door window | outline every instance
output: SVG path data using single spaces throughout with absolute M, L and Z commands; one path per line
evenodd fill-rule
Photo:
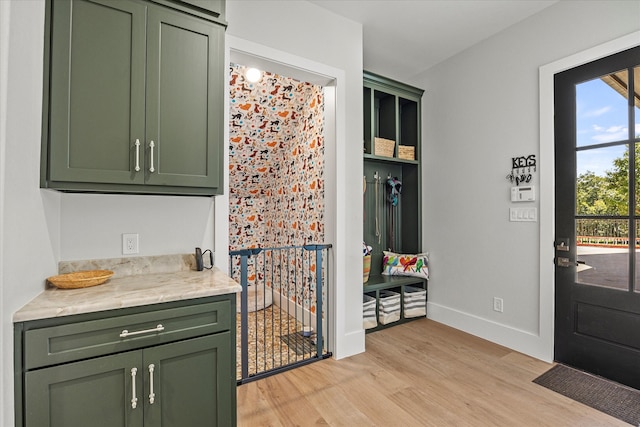
M 577 257 L 576 282 L 587 285 L 599 286 L 626 291 L 631 290 L 640 291 L 640 280 L 629 280 L 640 276 L 635 254 L 640 252 L 638 237 L 638 222 L 635 217 L 640 214 L 640 192 L 637 184 L 640 179 L 640 148 L 636 142 L 640 130 L 638 108 L 640 101 L 634 91 L 635 82 L 638 78 L 640 66 L 633 69 L 624 69 L 577 84 L 575 88 L 576 188 L 576 235 Z M 629 108 L 629 95 L 635 96 L 635 109 Z

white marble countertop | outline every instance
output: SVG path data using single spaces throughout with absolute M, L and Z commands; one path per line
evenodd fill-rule
M 113 277 L 103 284 L 81 289 L 68 289 L 48 288 L 13 314 L 13 322 L 19 322 L 130 307 L 234 293 L 241 292 L 241 286 L 214 266 L 211 270 L 195 271 L 195 270 Z

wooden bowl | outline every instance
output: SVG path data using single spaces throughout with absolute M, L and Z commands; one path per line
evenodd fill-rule
M 53 276 L 47 278 L 47 281 L 58 288 L 69 289 L 82 288 L 99 285 L 104 283 L 111 277 L 113 276 L 114 272 L 110 270 L 84 270 L 86 271 L 81 271 Z

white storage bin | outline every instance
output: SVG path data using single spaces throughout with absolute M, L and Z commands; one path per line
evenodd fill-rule
M 404 317 L 407 318 L 426 316 L 426 299 L 427 293 L 426 289 L 406 286 L 404 288 L 404 296 L 403 300 L 404 304 Z
M 366 294 L 363 294 L 363 328 L 368 329 L 373 328 L 377 326 L 376 313 L 375 315 L 376 306 L 376 302 L 375 298 Z
M 379 292 L 379 314 L 378 319 L 381 324 L 385 325 L 399 320 L 400 318 L 401 307 L 400 300 L 400 294 L 396 292 L 385 290 Z

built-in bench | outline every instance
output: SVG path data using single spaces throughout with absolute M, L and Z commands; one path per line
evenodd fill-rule
M 366 329 L 367 333 L 404 323 L 413 320 L 426 316 L 412 317 L 405 317 L 405 287 L 420 288 L 427 291 L 428 285 L 428 280 L 421 278 L 409 276 L 374 275 L 369 277 L 368 281 L 364 283 L 363 290 L 364 294 L 369 296 L 375 298 L 376 304 L 375 313 L 377 326 L 372 328 Z M 388 290 L 400 294 L 400 319 L 394 322 L 386 324 L 381 324 L 378 322 L 380 310 L 380 295 L 383 290 Z M 425 296 L 425 305 L 427 299 Z

